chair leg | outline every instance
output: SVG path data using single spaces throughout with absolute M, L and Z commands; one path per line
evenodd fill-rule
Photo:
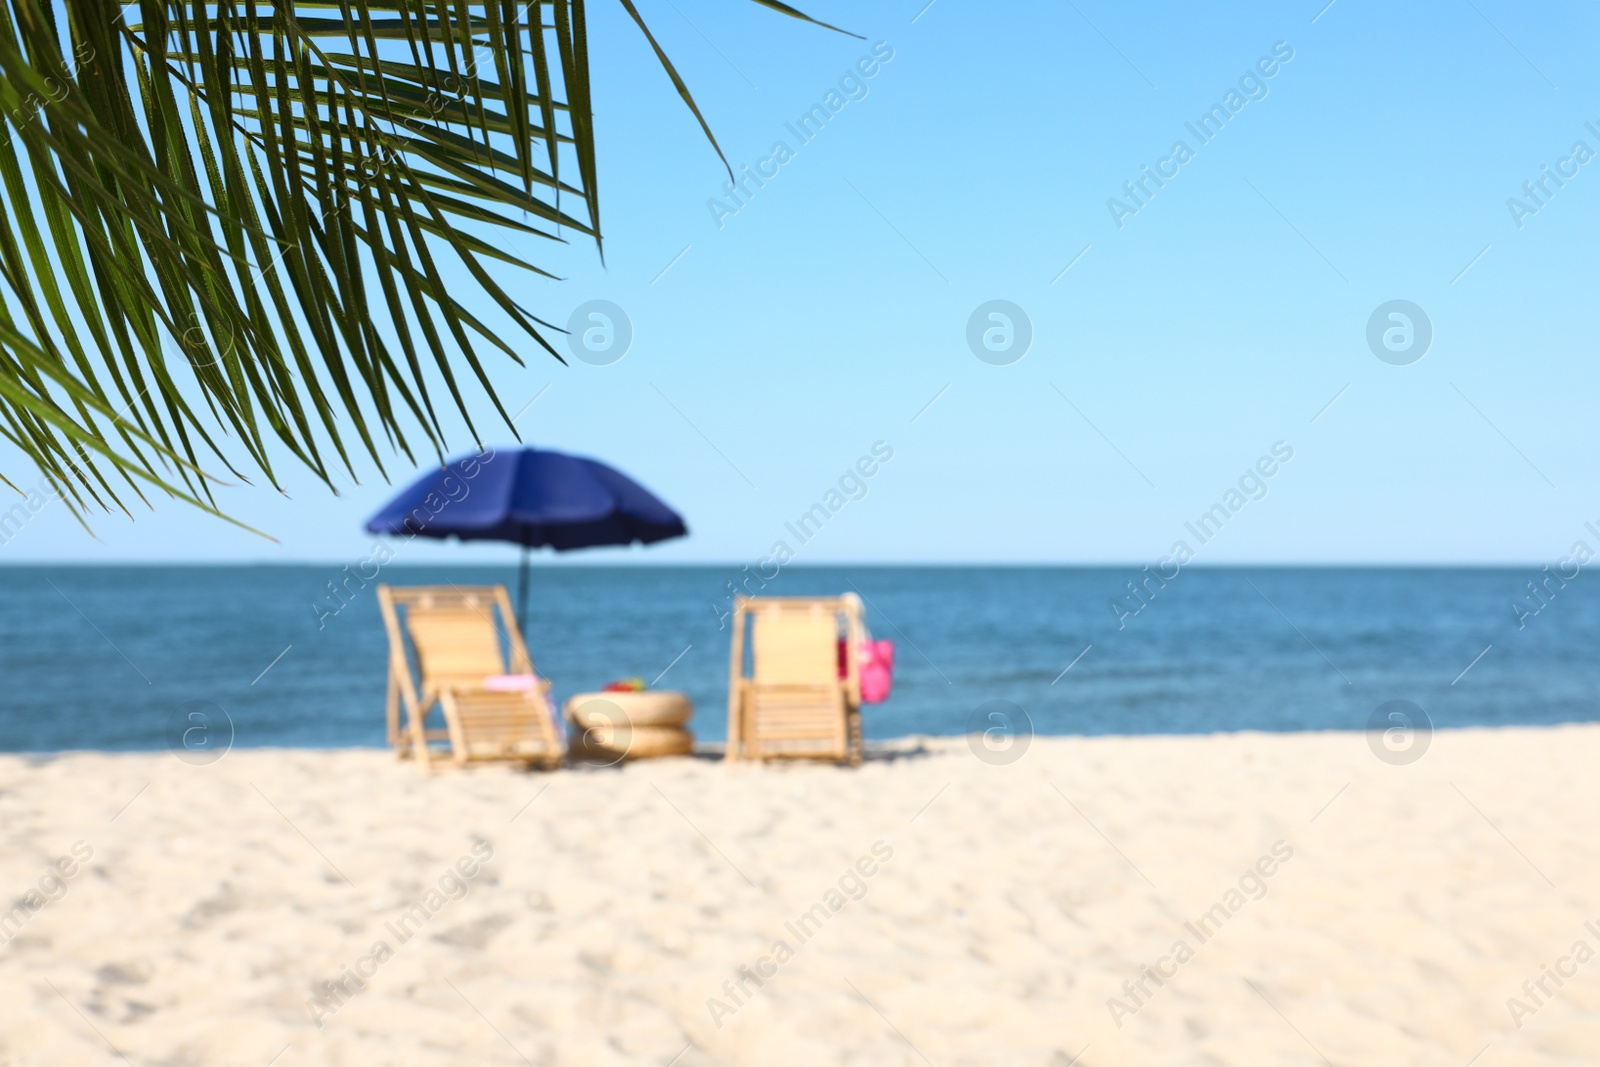
M 453 762 L 459 767 L 465 765 L 469 758 L 469 750 L 466 726 L 453 689 L 446 689 L 440 693 L 439 705 L 446 724 Z
M 541 694 L 539 699 L 535 703 L 534 713 L 537 717 L 538 731 L 543 740 L 546 751 L 549 755 L 543 760 L 544 767 L 549 770 L 557 769 L 562 763 L 561 739 L 556 730 L 554 709 L 549 703 L 548 694 Z
M 399 708 L 400 700 L 398 683 L 391 669 L 387 682 L 386 705 L 386 730 L 388 744 L 398 751 L 402 749 L 402 745 L 399 726 Z
M 421 768 L 426 774 L 430 769 L 430 758 L 425 729 L 425 721 L 428 708 L 422 707 L 411 719 L 411 745 L 415 757 L 418 761 Z

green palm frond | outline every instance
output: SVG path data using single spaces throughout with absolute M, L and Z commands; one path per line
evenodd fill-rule
M 251 467 L 278 485 L 268 453 L 274 441 L 331 487 L 336 467 L 352 474 L 357 451 L 383 470 L 385 453 L 417 461 L 408 429 L 437 457 L 446 445 L 439 407 L 426 382 L 435 375 L 476 440 L 465 391 L 480 390 L 509 425 L 481 361 L 490 348 L 515 361 L 534 344 L 559 360 L 546 324 L 496 282 L 490 263 L 552 276 L 495 241 L 496 234 L 601 241 L 585 7 L 583 0 L 271 0 L 117 3 L 106 0 L 0 0 L 0 431 L 78 507 L 118 507 L 150 486 L 215 512 L 204 467 L 216 462 L 241 479 Z M 621 0 L 708 136 L 710 128 L 631 1 Z M 488 301 L 516 332 L 503 338 L 467 306 Z M 444 272 L 464 269 L 476 285 L 447 287 Z M 782 2 L 753 1 L 796 18 L 816 22 Z

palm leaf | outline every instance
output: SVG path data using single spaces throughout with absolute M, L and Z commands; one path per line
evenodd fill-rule
M 469 392 L 484 396 L 510 427 L 474 342 L 515 360 L 533 347 L 558 358 L 550 325 L 513 299 L 489 263 L 555 277 L 508 246 L 516 235 L 563 241 L 568 231 L 601 243 L 586 15 L 583 0 L 138 0 L 0 0 L 0 434 L 61 488 L 73 509 L 123 508 L 154 488 L 215 513 L 208 465 L 281 483 L 272 458 L 286 455 L 332 487 L 338 468 L 354 479 L 359 453 L 384 472 L 386 458 L 441 457 L 447 445 L 436 387 L 476 441 Z M 620 0 L 719 155 L 709 124 L 631 0 Z M 504 336 L 482 318 L 489 305 L 512 330 Z M 753 1 L 796 18 L 816 22 L 783 3 Z M 447 272 L 463 270 L 474 286 L 446 285 Z

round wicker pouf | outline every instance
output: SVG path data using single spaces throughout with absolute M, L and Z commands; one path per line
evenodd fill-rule
M 576 694 L 566 702 L 565 713 L 570 735 L 570 756 L 582 762 L 612 764 L 624 760 L 689 755 L 693 747 L 693 737 L 686 725 L 693 713 L 692 704 L 683 693 L 663 690 L 598 692 Z

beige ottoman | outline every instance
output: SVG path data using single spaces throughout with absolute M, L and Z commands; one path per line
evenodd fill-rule
M 571 756 L 578 760 L 611 764 L 622 760 L 688 755 L 693 749 L 693 737 L 686 725 L 693 713 L 692 704 L 684 693 L 664 690 L 593 692 L 574 695 L 565 703 L 565 716 L 569 726 Z

